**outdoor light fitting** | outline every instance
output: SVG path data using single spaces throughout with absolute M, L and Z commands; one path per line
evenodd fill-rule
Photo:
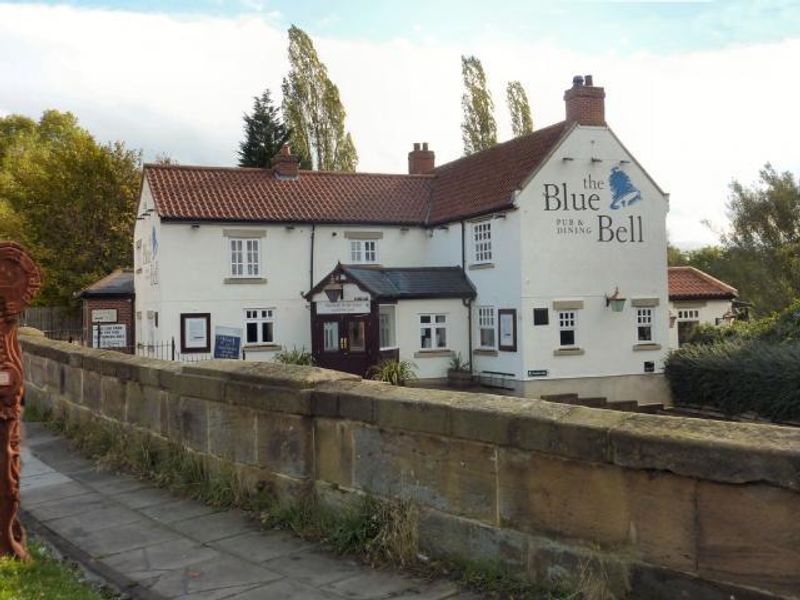
M 611 306 L 613 312 L 620 312 L 622 311 L 626 301 L 626 298 L 620 295 L 618 287 L 615 287 L 615 292 L 610 296 L 606 296 L 606 306 Z

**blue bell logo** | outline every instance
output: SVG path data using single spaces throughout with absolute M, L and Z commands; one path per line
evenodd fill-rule
M 629 176 L 618 167 L 613 167 L 609 176 L 609 185 L 612 195 L 612 201 L 609 209 L 615 210 L 621 208 L 630 206 L 642 200 L 641 193 L 632 183 Z

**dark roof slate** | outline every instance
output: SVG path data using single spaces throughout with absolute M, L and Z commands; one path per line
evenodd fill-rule
M 130 296 L 134 296 L 134 277 L 132 269 L 119 269 L 87 287 L 77 295 L 81 298 L 92 298 Z

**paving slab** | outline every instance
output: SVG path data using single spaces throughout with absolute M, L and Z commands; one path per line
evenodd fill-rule
M 278 600 L 351 600 L 479 598 L 460 593 L 450 581 L 427 582 L 394 572 L 377 571 L 353 559 L 332 555 L 317 545 L 282 531 L 266 531 L 241 511 L 220 511 L 188 498 L 183 498 L 126 474 L 98 470 L 75 454 L 70 445 L 38 427 L 26 427 L 22 481 L 22 508 L 40 531 L 70 550 L 67 555 L 112 582 L 132 598 L 145 600 L 186 599 L 196 600 L 251 599 Z
M 213 542 L 208 545 L 229 554 L 247 559 L 251 561 L 261 563 L 278 557 L 290 555 L 310 550 L 310 543 L 286 532 L 275 531 L 269 532 L 251 531 L 245 533 Z

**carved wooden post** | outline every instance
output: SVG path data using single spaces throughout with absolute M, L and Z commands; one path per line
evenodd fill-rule
M 19 558 L 27 558 L 24 532 L 17 518 L 19 498 L 20 460 L 19 456 L 20 442 L 19 428 L 22 410 L 21 401 L 23 394 L 23 371 L 21 351 L 17 339 L 17 319 L 41 287 L 41 272 L 22 247 L 15 243 L 0 241 L 0 555 L 10 555 Z

